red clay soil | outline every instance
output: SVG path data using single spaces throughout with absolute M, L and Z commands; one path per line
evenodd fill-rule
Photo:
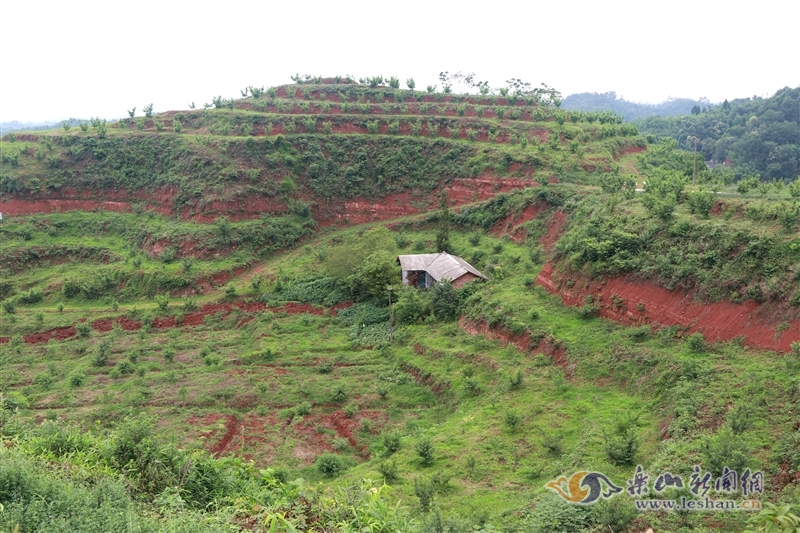
M 614 156 L 614 160 L 625 155 L 633 153 L 640 153 L 646 151 L 647 147 L 632 146 L 623 149 L 619 153 Z
M 749 346 L 781 352 L 790 352 L 792 342 L 800 341 L 800 320 L 793 320 L 788 323 L 789 327 L 781 331 L 777 322 L 767 322 L 762 318 L 769 316 L 767 307 L 749 299 L 742 304 L 735 304 L 728 301 L 712 303 L 701 303 L 693 301 L 691 292 L 676 290 L 671 291 L 647 282 L 638 281 L 628 277 L 619 277 L 596 281 L 586 280 L 576 276 L 571 276 L 575 281 L 572 287 L 567 287 L 567 275 L 554 273 L 552 265 L 548 263 L 543 268 L 535 281 L 552 294 L 559 294 L 566 305 L 583 305 L 585 296 L 592 295 L 596 301 L 601 302 L 599 312 L 601 316 L 629 325 L 648 324 L 663 326 L 679 326 L 687 328 L 688 333 L 700 332 L 709 342 L 729 341 L 741 336 Z
M 571 373 L 566 355 L 566 349 L 549 336 L 544 337 L 534 344 L 533 340 L 528 332 L 521 335 L 516 335 L 502 328 L 490 327 L 485 321 L 473 322 L 461 317 L 459 324 L 463 331 L 471 335 L 481 335 L 487 338 L 500 341 L 504 343 L 513 345 L 523 352 L 536 353 L 542 353 L 552 358 L 553 362 L 564 370 L 565 376 L 570 377 Z
M 227 448 L 230 443 L 233 439 L 239 427 L 239 419 L 233 415 L 229 415 L 226 424 L 226 431 L 221 440 L 212 446 L 209 450 L 217 459 Z
M 492 229 L 492 232 L 495 237 L 500 237 L 504 235 L 511 235 L 513 242 L 524 242 L 526 235 L 525 229 L 519 226 L 535 218 L 538 214 L 547 209 L 547 205 L 542 202 L 536 202 L 526 207 L 523 211 L 509 215 L 496 223 Z
M 19 216 L 42 213 L 46 213 L 76 210 L 91 211 L 96 209 L 119 212 L 132 212 L 130 204 L 126 202 L 59 199 L 45 199 L 31 200 L 27 199 L 11 198 L 0 203 L 0 211 L 7 216 Z
M 351 306 L 352 302 L 344 302 L 328 308 L 317 307 L 307 304 L 289 302 L 280 307 L 270 308 L 265 304 L 256 302 L 252 303 L 236 302 L 238 303 L 209 304 L 204 306 L 198 311 L 185 314 L 180 326 L 173 317 L 157 318 L 152 321 L 152 328 L 157 329 L 202 325 L 206 316 L 218 313 L 229 315 L 236 309 L 249 313 L 270 312 L 284 312 L 291 315 L 306 313 L 321 316 L 327 311 L 334 317 L 337 311 Z M 76 328 L 73 326 L 53 328 L 44 332 L 26 335 L 22 338 L 26 344 L 36 344 L 45 343 L 52 339 L 63 340 L 76 336 Z M 128 331 L 141 329 L 141 323 L 123 316 L 111 319 L 98 319 L 90 323 L 93 329 L 100 332 L 106 332 L 111 330 L 114 323 L 119 323 L 123 330 Z M 10 337 L 0 337 L 0 345 L 10 342 Z M 245 317 L 236 327 L 240 327 L 253 318 Z
M 37 344 L 49 342 L 51 339 L 62 340 L 69 338 L 77 334 L 74 326 L 69 326 L 67 327 L 59 327 L 40 333 L 36 333 L 23 336 L 23 339 L 26 344 Z M 0 338 L 0 343 L 8 342 L 9 338 Z
M 448 398 L 450 391 L 450 387 L 449 383 L 441 382 L 436 381 L 431 374 L 423 371 L 417 367 L 404 362 L 400 364 L 400 369 L 409 374 L 414 378 L 416 382 L 425 387 L 429 387 L 438 398 L 444 400 Z
M 555 243 L 561 236 L 564 232 L 567 222 L 566 214 L 562 211 L 556 211 L 551 218 L 548 225 L 548 230 L 546 234 L 542 236 L 540 241 L 543 247 L 547 250 L 552 250 Z
M 505 193 L 516 189 L 520 189 L 539 185 L 535 182 L 530 180 L 524 180 L 512 178 L 501 178 L 490 176 L 484 176 L 476 178 L 459 178 L 455 179 L 446 187 L 448 200 L 453 205 L 461 205 L 486 200 L 493 197 L 499 193 Z

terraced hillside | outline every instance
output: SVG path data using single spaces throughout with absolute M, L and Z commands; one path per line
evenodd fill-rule
M 601 472 L 622 488 L 637 468 L 691 477 L 695 465 L 717 477 L 725 466 L 765 473 L 764 502 L 800 502 L 800 343 L 800 243 L 794 186 L 740 192 L 708 171 L 691 186 L 691 157 L 668 144 L 649 144 L 613 115 L 566 112 L 533 95 L 510 97 L 442 94 L 319 81 L 260 91 L 238 100 L 215 99 L 209 108 L 3 138 L 0 172 L 0 440 L 0 529 L 45 530 L 218 531 L 645 531 L 757 531 L 769 521 L 746 512 L 639 512 L 625 493 L 593 506 L 569 506 L 546 483 L 582 470 Z M 397 253 L 431 253 L 445 249 L 470 261 L 491 279 L 456 290 L 444 282 L 426 293 L 400 287 Z M 688 496 L 687 490 L 664 493 L 657 498 Z

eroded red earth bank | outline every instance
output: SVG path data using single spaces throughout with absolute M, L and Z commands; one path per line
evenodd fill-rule
M 213 200 L 206 203 L 188 206 L 179 213 L 174 210 L 174 197 L 178 192 L 172 188 L 162 188 L 150 194 L 104 193 L 107 199 L 102 201 L 91 198 L 90 193 L 69 189 L 61 190 L 58 195 L 46 198 L 27 198 L 10 195 L 0 201 L 0 212 L 9 217 L 77 210 L 89 211 L 102 210 L 117 212 L 133 212 L 132 203 L 138 203 L 159 213 L 170 216 L 180 214 L 182 219 L 198 222 L 210 222 L 223 215 L 227 216 L 233 221 L 256 219 L 266 213 L 279 214 L 287 212 L 287 206 L 273 198 L 250 196 L 227 200 Z M 389 194 L 382 198 L 370 198 L 360 197 L 331 201 L 318 200 L 313 208 L 314 217 L 322 227 L 337 224 L 357 224 L 394 218 L 421 213 L 435 206 L 436 194 L 407 191 Z M 529 179 L 501 178 L 490 176 L 455 179 L 445 187 L 450 203 L 455 206 L 488 199 L 499 193 L 538 185 Z
M 270 307 L 262 303 L 234 303 L 212 304 L 204 306 L 198 311 L 185 314 L 179 324 L 174 317 L 160 317 L 153 319 L 152 328 L 159 329 L 188 326 L 197 326 L 203 324 L 206 316 L 218 314 L 225 318 L 237 309 L 246 313 L 271 312 L 284 312 L 291 315 L 296 314 L 306 314 L 323 315 L 326 311 L 333 315 L 339 310 L 351 306 L 349 302 L 338 304 L 328 309 L 305 304 L 289 302 L 280 307 Z M 70 326 L 53 328 L 44 332 L 26 335 L 22 337 L 26 344 L 33 344 L 48 343 L 51 339 L 60 340 L 69 339 L 77 334 L 76 326 Z M 110 331 L 116 322 L 124 331 L 131 331 L 141 329 L 142 323 L 124 316 L 120 316 L 112 319 L 105 318 L 92 321 L 91 326 L 95 331 L 104 332 Z M 0 337 L 0 344 L 8 343 L 11 337 Z M 239 326 L 250 321 L 245 316 Z
M 729 341 L 741 336 L 749 346 L 782 352 L 790 351 L 792 342 L 800 341 L 800 320 L 782 321 L 770 321 L 766 307 L 752 300 L 739 304 L 729 302 L 699 303 L 694 301 L 690 292 L 666 289 L 646 282 L 636 281 L 626 277 L 611 278 L 593 282 L 572 275 L 570 284 L 566 275 L 555 272 L 552 265 L 548 263 L 542 269 L 535 282 L 553 294 L 558 294 L 567 305 L 582 305 L 586 297 L 591 295 L 596 302 L 600 302 L 599 315 L 624 324 L 633 325 L 648 324 L 666 326 L 679 326 L 687 328 L 689 333 L 699 332 L 709 341 Z

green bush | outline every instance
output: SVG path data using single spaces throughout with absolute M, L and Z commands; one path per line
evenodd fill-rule
M 83 385 L 87 378 L 86 374 L 82 371 L 76 371 L 69 375 L 67 379 L 69 384 L 73 388 L 78 388 Z
M 327 477 L 336 477 L 345 470 L 345 466 L 344 462 L 340 456 L 335 454 L 322 454 L 316 459 L 315 464 L 318 472 Z
M 399 435 L 395 433 L 384 433 L 381 438 L 381 442 L 383 447 L 383 452 L 384 456 L 389 456 L 395 453 L 400 449 L 401 445 L 401 441 Z
M 431 305 L 434 316 L 440 320 L 448 321 L 456 319 L 460 313 L 460 299 L 457 291 L 449 280 L 446 279 L 435 282 L 430 291 L 431 295 Z
M 105 366 L 111 354 L 111 347 L 109 339 L 104 339 L 98 346 L 95 354 L 92 360 L 92 365 L 99 367 Z
M 394 459 L 390 460 L 386 460 L 382 461 L 378 464 L 378 470 L 384 479 L 385 483 L 390 484 L 396 482 L 399 478 L 398 469 L 396 461 Z
M 704 352 L 706 344 L 705 339 L 701 333 L 697 332 L 688 337 L 687 341 L 689 347 L 692 352 L 699 353 Z
M 584 506 L 572 505 L 554 494 L 547 494 L 534 504 L 529 520 L 531 533 L 573 533 L 586 530 L 591 525 L 592 519 L 591 508 Z
M 425 437 L 419 440 L 415 445 L 415 451 L 420 458 L 422 466 L 430 466 L 435 461 L 435 448 L 430 438 Z
M 725 466 L 731 469 L 740 472 L 744 471 L 748 464 L 750 455 L 750 451 L 747 445 L 743 439 L 735 437 L 732 430 L 728 428 L 724 428 L 715 435 L 706 438 L 701 444 L 701 455 L 703 459 L 703 466 L 715 476 L 721 476 Z
M 312 409 L 312 405 L 308 402 L 302 402 L 296 406 L 294 410 L 295 415 L 300 417 L 309 415 Z
M 343 385 L 338 385 L 331 398 L 331 401 L 335 403 L 343 403 L 347 398 L 347 392 Z
M 512 433 L 515 433 L 522 421 L 522 417 L 516 411 L 510 410 L 505 413 L 503 418 L 505 425 L 509 428 Z
M 393 305 L 394 317 L 397 322 L 403 324 L 414 324 L 422 321 L 431 314 L 431 303 L 428 295 L 414 288 L 404 286 L 401 290 L 397 302 Z
M 601 527 L 603 531 L 609 530 L 614 532 L 621 531 L 625 531 L 632 521 L 637 517 L 638 513 L 630 498 L 621 497 L 618 497 L 606 500 L 601 500 L 591 507 L 591 513 L 595 523 Z
M 616 433 L 605 436 L 605 452 L 610 462 L 618 466 L 635 464 L 635 459 L 639 448 L 640 442 L 636 429 L 633 426 L 623 430 L 618 429 Z
M 11 299 L 7 299 L 0 302 L 0 304 L 6 314 L 12 314 L 16 313 L 16 302 Z
M 154 298 L 157 304 L 158 308 L 161 313 L 166 313 L 168 309 L 170 301 L 169 297 L 166 295 L 156 295 Z
M 751 405 L 744 403 L 740 403 L 731 409 L 728 414 L 728 424 L 734 434 L 738 435 L 751 428 L 753 424 L 755 413 Z
M 422 479 L 414 479 L 414 491 L 420 502 L 420 510 L 424 513 L 430 512 L 436 491 L 434 485 L 431 481 Z

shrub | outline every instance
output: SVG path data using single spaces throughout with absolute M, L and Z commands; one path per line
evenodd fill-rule
M 522 371 L 518 370 L 516 373 L 509 377 L 509 388 L 512 390 L 517 390 L 521 388 L 523 384 L 524 376 Z
M 189 296 L 183 296 L 182 298 L 183 304 L 183 308 L 185 312 L 190 312 L 197 311 L 198 307 L 197 303 L 196 298 Z
M 111 351 L 111 347 L 110 343 L 108 339 L 104 339 L 98 346 L 96 353 L 92 360 L 92 363 L 94 366 L 101 367 L 105 365 L 110 357 Z
M 310 413 L 312 409 L 312 405 L 308 402 L 302 402 L 295 407 L 294 412 L 296 416 L 306 416 Z
M 530 516 L 532 525 L 531 533 L 568 533 L 582 531 L 586 531 L 591 524 L 591 509 L 587 506 L 572 505 L 554 494 L 548 494 L 535 504 Z
M 16 302 L 10 298 L 5 300 L 0 303 L 5 313 L 10 314 L 14 314 L 16 311 Z
M 512 433 L 516 432 L 522 420 L 521 416 L 515 411 L 510 410 L 505 413 L 504 418 L 504 422 L 509 429 L 510 429 Z
M 635 464 L 635 457 L 638 451 L 640 442 L 637 432 L 632 426 L 623 431 L 618 430 L 615 435 L 605 435 L 605 451 L 609 461 L 618 466 Z
M 546 433 L 541 428 L 537 428 L 541 436 L 540 442 L 543 448 L 545 448 L 551 456 L 557 457 L 561 455 L 563 450 L 563 435 L 557 432 Z
M 731 429 L 727 428 L 723 428 L 714 436 L 707 437 L 701 444 L 700 451 L 703 458 L 703 466 L 715 476 L 721 476 L 725 466 L 731 469 L 740 472 L 747 468 L 750 452 L 744 440 L 740 438 L 735 438 Z
M 163 313 L 167 312 L 169 305 L 169 297 L 166 295 L 156 295 L 155 298 L 159 311 Z
M 68 380 L 69 385 L 74 388 L 81 387 L 87 378 L 86 374 L 82 371 L 76 371 L 69 375 Z
M 384 433 L 381 438 L 381 442 L 383 446 L 383 454 L 387 457 L 395 453 L 400 449 L 401 443 L 400 436 L 395 433 Z
M 394 459 L 391 460 L 381 461 L 378 466 L 378 470 L 384 478 L 385 483 L 389 484 L 394 482 L 399 479 L 397 463 Z
M 328 477 L 336 477 L 345 469 L 345 465 L 341 457 L 335 454 L 321 454 L 316 460 L 315 464 L 318 472 Z
M 475 378 L 464 378 L 464 389 L 467 395 L 472 396 L 478 395 L 481 391 L 480 385 Z
M 615 532 L 620 531 L 624 531 L 637 516 L 637 511 L 629 498 L 618 497 L 607 500 L 601 500 L 591 507 L 592 514 L 596 523 L 602 527 L 604 531 L 607 529 Z
M 599 310 L 599 306 L 595 303 L 592 295 L 587 295 L 584 300 L 583 305 L 579 307 L 577 311 L 580 318 L 587 319 L 595 316 Z
M 431 303 L 434 316 L 440 320 L 454 320 L 459 314 L 460 303 L 457 291 L 449 280 L 445 279 L 436 282 L 431 289 Z
M 345 401 L 347 397 L 346 389 L 341 385 L 338 385 L 331 399 L 335 403 L 341 403 Z
M 431 481 L 420 479 L 415 479 L 414 484 L 414 491 L 419 500 L 421 511 L 425 513 L 430 512 L 435 494 L 435 487 Z
M 231 284 L 227 284 L 224 289 L 224 294 L 227 299 L 230 299 L 236 296 L 236 288 L 235 286 Z
M 88 338 L 91 334 L 91 326 L 87 320 L 83 322 L 78 322 L 75 327 L 78 338 Z
M 702 334 L 697 332 L 687 337 L 688 345 L 691 351 L 697 353 L 703 352 L 705 348 L 705 340 Z
M 753 408 L 748 404 L 741 403 L 735 406 L 728 412 L 728 424 L 734 434 L 738 435 L 751 428 L 753 424 L 754 412 Z
M 435 449 L 431 440 L 427 437 L 418 441 L 415 445 L 415 451 L 420 458 L 422 466 L 430 466 L 435 461 Z

